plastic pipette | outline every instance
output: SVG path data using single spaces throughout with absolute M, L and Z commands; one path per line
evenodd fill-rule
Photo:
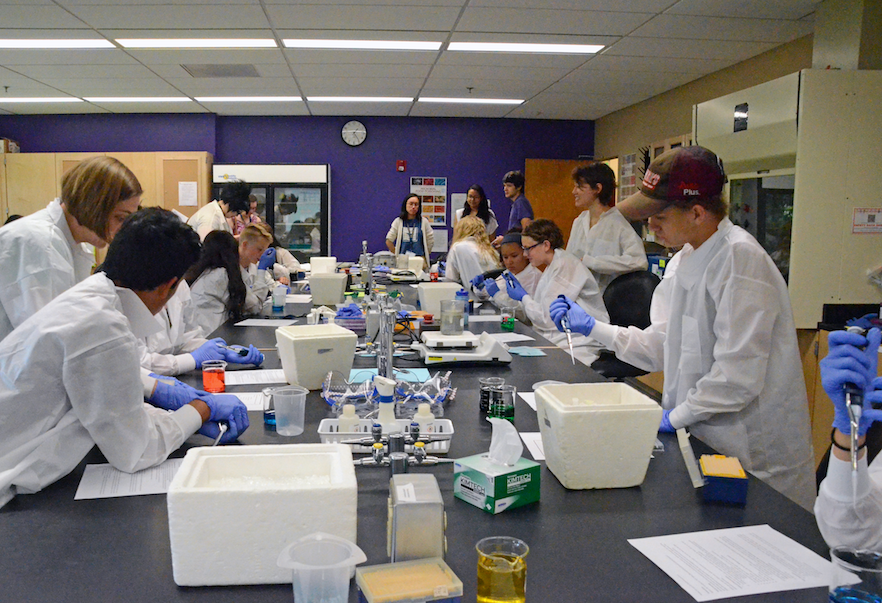
M 572 338 L 572 333 L 567 315 L 565 314 L 561 320 L 561 324 L 564 328 L 567 340 L 573 366 L 575 364 L 573 347 Z M 564 295 L 559 295 L 558 298 L 561 299 L 566 299 Z M 569 308 L 569 303 L 567 303 L 567 307 Z
M 850 425 L 850 457 L 852 473 L 853 500 L 856 504 L 857 493 L 858 461 L 858 432 L 860 419 L 862 415 L 863 399 L 863 390 L 856 385 L 851 383 L 845 383 L 845 393 Z M 859 327 L 853 326 L 846 329 L 848 332 L 863 335 L 867 332 Z
M 219 433 L 217 437 L 212 445 L 212 447 L 217 446 L 221 438 L 227 430 L 229 426 L 225 423 L 219 423 Z
M 248 350 L 244 348 L 240 347 L 235 347 L 227 345 L 216 344 L 221 348 L 234 352 L 240 356 L 245 356 L 248 354 Z

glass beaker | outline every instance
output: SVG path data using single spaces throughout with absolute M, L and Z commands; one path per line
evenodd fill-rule
M 459 300 L 442 300 L 440 303 L 441 325 L 441 334 L 447 336 L 455 336 L 462 335 L 464 327 L 464 320 L 465 310 L 464 303 Z
M 501 307 L 500 311 L 501 313 L 501 330 L 506 331 L 514 331 L 516 322 L 515 315 L 517 309 L 517 305 L 506 305 Z
M 848 547 L 841 546 L 830 549 L 831 560 L 834 566 L 829 587 L 829 602 L 834 603 L 877 603 L 882 600 L 882 554 L 868 550 L 858 550 Z
M 211 393 L 223 393 L 225 390 L 225 372 L 226 362 L 221 360 L 204 361 L 202 367 L 203 387 L 204 391 Z
M 517 391 L 514 385 L 502 385 L 495 386 L 490 388 L 490 395 L 488 417 L 504 419 L 514 423 L 515 409 L 515 402 Z
M 477 603 L 525 603 L 526 577 L 526 564 L 525 559 L 530 549 L 521 539 L 505 536 L 496 536 L 482 539 L 475 545 L 478 553 L 477 574 Z
M 490 394 L 492 388 L 500 386 L 504 384 L 504 378 L 496 377 L 479 378 L 480 391 L 479 398 L 479 411 L 482 413 L 488 413 L 490 408 Z
M 289 545 L 281 553 L 277 562 L 279 567 L 291 569 L 294 598 L 296 603 L 347 603 L 349 596 L 349 584 L 354 566 L 366 561 L 366 556 L 358 546 L 343 538 L 320 532 L 317 532 L 304 537 Z

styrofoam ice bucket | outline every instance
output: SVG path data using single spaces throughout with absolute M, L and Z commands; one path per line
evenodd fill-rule
M 300 539 L 284 548 L 277 561 L 279 567 L 291 570 L 294 599 L 296 603 L 344 603 L 348 601 L 350 579 L 354 572 L 355 565 L 365 562 L 367 557 L 358 546 L 345 539 L 321 532 L 316 532 Z
M 419 283 L 417 288 L 421 310 L 436 316 L 440 316 L 440 302 L 443 300 L 453 300 L 456 294 L 462 287 L 461 283 L 447 282 L 438 282 L 430 283 Z
M 170 485 L 167 498 L 170 541 L 175 583 L 182 586 L 291 583 L 291 571 L 277 566 L 278 555 L 287 545 L 318 530 L 355 543 L 357 532 L 357 485 L 350 447 L 340 444 L 292 444 L 276 445 L 194 448 L 189 451 Z
M 569 489 L 620 488 L 636 486 L 643 482 L 661 419 L 662 408 L 653 400 L 624 383 L 576 384 L 546 385 L 535 390 L 537 414 L 547 465 L 563 486 Z
M 345 290 L 348 276 L 344 273 L 320 273 L 318 274 L 312 273 L 309 278 L 309 286 L 313 305 L 334 305 L 343 303 Z
M 335 256 L 321 257 L 317 256 L 310 258 L 310 269 L 311 275 L 319 274 L 334 273 L 336 269 L 337 259 Z
M 338 371 L 345 375 L 349 375 L 353 362 L 358 336 L 352 331 L 335 324 L 321 324 L 317 325 L 296 325 L 281 327 L 276 330 L 276 339 L 283 370 L 288 383 L 312 390 L 320 389 L 325 378 L 330 371 Z

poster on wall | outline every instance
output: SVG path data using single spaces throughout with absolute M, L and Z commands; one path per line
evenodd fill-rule
M 420 198 L 422 206 L 422 216 L 426 218 L 432 226 L 443 226 L 447 224 L 447 177 L 411 177 L 410 192 Z
M 882 234 L 882 208 L 855 208 L 853 216 L 852 234 Z

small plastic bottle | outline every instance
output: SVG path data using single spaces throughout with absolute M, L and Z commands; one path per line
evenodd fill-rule
M 378 422 L 382 425 L 384 434 L 394 433 L 403 431 L 401 427 L 396 420 L 395 413 L 394 393 L 395 381 L 391 379 L 379 376 L 375 376 L 373 381 L 379 396 L 379 401 Z
M 461 289 L 455 293 L 455 300 L 463 302 L 463 327 L 468 329 L 469 319 L 469 294 L 465 289 Z
M 434 432 L 434 425 L 435 417 L 428 403 L 420 403 L 417 411 L 412 420 L 419 425 L 420 434 L 429 434 Z
M 357 432 L 360 425 L 360 420 L 355 411 L 355 406 L 351 404 L 343 404 L 342 413 L 338 419 L 338 431 L 342 433 L 348 433 Z

